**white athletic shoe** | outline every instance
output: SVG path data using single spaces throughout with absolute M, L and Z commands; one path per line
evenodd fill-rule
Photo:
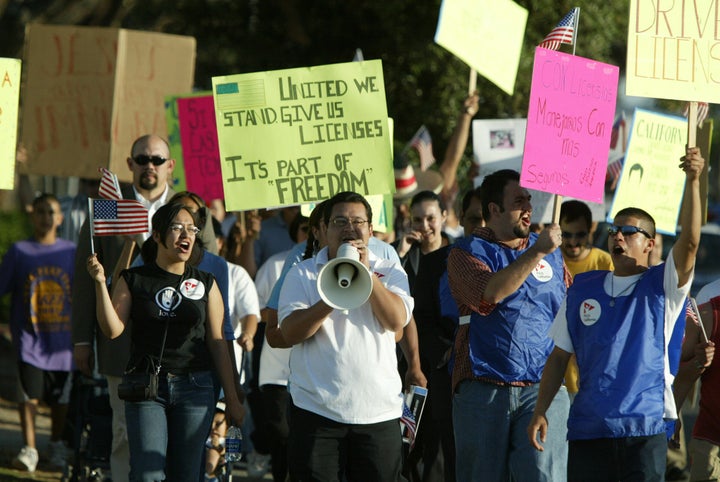
M 36 449 L 28 446 L 24 446 L 21 450 L 19 454 L 13 459 L 12 464 L 14 468 L 25 471 L 31 472 L 35 471 L 38 463 L 39 457 L 38 453 Z

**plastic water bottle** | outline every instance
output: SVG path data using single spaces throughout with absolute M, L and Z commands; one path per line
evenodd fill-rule
M 242 456 L 242 435 L 240 427 L 230 426 L 226 434 L 225 441 L 225 447 L 226 449 L 225 458 L 228 463 L 237 462 L 241 460 Z

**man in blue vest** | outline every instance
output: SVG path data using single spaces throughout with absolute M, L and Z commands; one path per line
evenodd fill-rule
M 540 387 L 540 393 L 528 434 L 531 443 L 542 452 L 544 439 L 553 431 L 548 429 L 546 411 L 562 380 L 568 361 L 574 352 L 577 358 L 581 383 L 570 412 L 568 427 L 569 450 L 568 479 L 572 481 L 613 480 L 664 480 L 667 447 L 666 422 L 678 418 L 671 388 L 675 369 L 670 363 L 671 339 L 678 319 L 684 323 L 685 303 L 692 281 L 701 225 L 700 178 L 704 163 L 698 148 L 688 148 L 679 165 L 685 173 L 685 187 L 680 222 L 682 230 L 666 263 L 649 267 L 649 256 L 655 244 L 655 222 L 649 214 L 639 208 L 626 208 L 617 213 L 609 230 L 608 246 L 614 265 L 614 271 L 593 271 L 577 275 L 551 330 L 555 347 L 546 364 Z
M 545 362 L 553 347 L 548 331 L 565 295 L 570 279 L 560 251 L 561 231 L 558 224 L 549 225 L 540 234 L 530 233 L 532 207 L 528 191 L 519 185 L 519 173 L 511 170 L 501 170 L 485 177 L 480 189 L 485 227 L 475 229 L 473 235 L 460 239 L 450 251 L 447 270 L 450 289 L 458 307 L 460 321 L 454 345 L 455 357 L 452 377 L 453 391 L 453 422 L 456 446 L 456 476 L 458 481 L 503 481 L 510 480 L 557 481 L 565 478 L 567 454 L 565 432 L 569 403 L 567 392 L 563 389 L 547 414 L 554 430 L 545 453 L 536 452 L 526 438 L 525 431 L 535 407 L 539 383 Z

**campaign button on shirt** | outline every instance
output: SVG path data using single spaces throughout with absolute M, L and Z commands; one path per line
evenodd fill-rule
M 180 291 L 182 295 L 189 299 L 194 300 L 199 300 L 204 296 L 205 292 L 205 288 L 204 284 L 200 281 L 193 278 L 188 279 L 184 280 L 180 287 Z
M 544 282 L 550 281 L 553 276 L 553 272 L 552 268 L 548 262 L 544 260 L 541 260 L 532 271 L 532 275 L 539 281 Z
M 602 310 L 600 304 L 597 300 L 593 299 L 588 299 L 583 301 L 580 305 L 580 318 L 583 324 L 587 326 L 590 326 L 596 323 L 599 319 L 601 315 Z

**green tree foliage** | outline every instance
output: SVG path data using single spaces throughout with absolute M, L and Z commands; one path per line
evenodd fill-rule
M 0 212 L 0 224 L 3 228 L 0 231 L 0 256 L 4 255 L 14 242 L 28 238 L 32 232 L 27 216 L 23 213 L 17 212 Z M 10 307 L 10 295 L 0 297 L 0 323 L 5 323 L 9 321 Z

